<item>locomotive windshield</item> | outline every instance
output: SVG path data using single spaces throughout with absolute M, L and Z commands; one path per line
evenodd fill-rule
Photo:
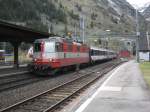
M 45 51 L 46 53 L 50 53 L 55 52 L 55 42 L 45 42 Z

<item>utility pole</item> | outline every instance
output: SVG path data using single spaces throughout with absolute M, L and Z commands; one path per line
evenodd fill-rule
M 109 34 L 111 33 L 108 33 L 112 30 L 106 29 L 108 30 L 104 30 L 106 31 L 107 41 L 107 49 L 110 49 L 110 38 Z
M 81 16 L 80 17 L 80 27 L 81 31 L 80 31 L 82 34 L 81 33 L 82 37 L 83 43 L 85 43 L 85 19 L 83 15 Z
M 77 29 L 76 24 L 75 22 L 74 31 L 74 37 L 76 41 L 78 41 L 77 38 Z
M 48 33 L 51 33 L 51 26 L 52 25 L 48 24 Z
M 147 30 L 146 34 L 147 38 L 148 49 L 149 53 L 149 62 L 150 60 L 150 53 L 149 49 L 150 51 L 150 47 L 149 34 Z
M 139 64 L 139 40 L 140 36 L 139 27 L 139 21 L 138 14 L 138 10 L 136 8 L 136 37 L 137 35 L 136 44 L 136 59 Z
M 148 30 L 146 33 L 148 46 L 148 50 L 150 50 L 150 46 L 149 37 Z

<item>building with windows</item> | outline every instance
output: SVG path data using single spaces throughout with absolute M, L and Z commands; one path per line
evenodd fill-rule
M 150 49 L 149 44 L 149 36 L 147 35 L 148 36 L 144 35 L 142 36 L 140 36 L 139 41 L 139 59 L 145 61 L 150 61 L 150 50 L 149 47 Z

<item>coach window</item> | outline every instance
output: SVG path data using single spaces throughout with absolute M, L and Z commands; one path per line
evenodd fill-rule
M 98 55 L 97 54 L 97 50 L 94 50 L 94 56 Z
M 90 50 L 91 54 L 92 57 L 93 55 L 93 50 Z
M 106 52 L 104 51 L 102 51 L 104 56 L 105 54 L 106 56 Z
M 105 51 L 102 51 L 102 55 L 105 55 Z
M 103 51 L 100 51 L 100 55 L 103 55 Z
M 97 57 L 99 54 L 99 50 L 97 50 Z
M 93 50 L 93 54 L 95 57 L 96 53 L 96 50 Z
M 102 52 L 98 51 L 98 55 L 102 55 L 100 53 Z

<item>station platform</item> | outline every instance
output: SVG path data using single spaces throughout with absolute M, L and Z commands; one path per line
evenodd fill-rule
M 139 68 L 139 64 L 134 61 L 131 61 L 127 62 L 115 69 L 108 78 L 109 79 L 105 80 L 103 84 L 97 89 L 95 93 L 84 102 L 80 105 L 80 107 L 74 112 L 150 112 L 150 93 L 149 89 L 146 84 L 144 80 L 141 72 Z

